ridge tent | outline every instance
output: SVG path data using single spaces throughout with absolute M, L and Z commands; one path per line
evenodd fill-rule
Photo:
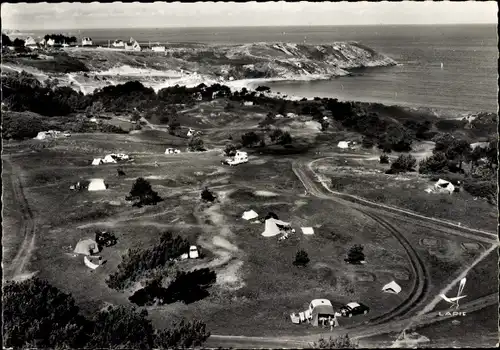
M 382 291 L 389 293 L 395 294 L 399 294 L 401 291 L 401 287 L 394 281 L 393 281 L 383 286 Z
M 312 317 L 311 324 L 316 327 L 320 325 L 322 319 L 328 319 L 328 317 L 335 317 L 335 312 L 332 305 L 317 305 L 312 311 Z
M 96 158 L 92 161 L 92 165 L 99 165 L 103 163 L 101 158 Z
M 78 242 L 74 250 L 74 253 L 78 254 L 91 255 L 99 252 L 98 244 L 94 240 L 90 239 L 83 239 Z
M 94 178 L 96 179 L 91 179 L 89 184 L 88 187 L 88 191 L 97 191 L 106 190 L 106 186 L 103 179 L 102 179 Z
M 289 227 L 291 223 L 289 223 L 279 220 L 272 218 L 270 218 L 265 221 L 265 230 L 262 234 L 262 236 L 267 237 L 272 237 L 278 235 L 281 231 L 279 226 Z
M 258 214 L 253 210 L 248 210 L 250 211 L 245 211 L 242 216 L 243 219 L 246 220 L 250 220 L 254 219 L 258 217 Z
M 350 141 L 340 141 L 337 146 L 338 147 L 342 149 L 346 149 L 350 147 L 349 146 Z
M 441 179 L 440 179 L 436 182 L 435 187 L 435 188 L 441 192 L 449 192 L 450 194 L 454 192 L 455 188 L 455 186 L 448 181 Z
M 115 160 L 115 155 L 113 154 L 109 154 L 105 156 L 103 160 L 104 163 L 117 163 L 116 158 Z
M 314 233 L 314 229 L 311 227 L 301 227 L 301 229 L 304 235 L 313 235 Z

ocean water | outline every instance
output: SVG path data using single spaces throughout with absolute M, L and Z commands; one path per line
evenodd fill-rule
M 355 76 L 345 77 L 324 81 L 301 81 L 275 82 L 266 84 L 274 90 L 289 95 L 311 97 L 332 97 L 345 100 L 368 101 L 461 112 L 497 111 L 498 52 L 497 39 L 497 25 L 444 25 L 442 26 L 353 26 L 210 28 L 116 29 L 99 29 L 75 31 L 66 33 L 79 37 L 90 36 L 96 44 L 106 45 L 109 40 L 119 39 L 126 40 L 132 37 L 142 44 L 153 43 L 193 43 L 236 44 L 254 42 L 286 42 L 318 44 L 330 43 L 334 41 L 357 41 L 393 58 L 402 65 L 358 71 Z M 47 33 L 33 32 L 34 36 L 42 36 Z

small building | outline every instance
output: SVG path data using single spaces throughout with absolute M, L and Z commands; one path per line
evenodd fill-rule
M 115 40 L 112 44 L 113 47 L 116 48 L 123 48 L 125 47 L 125 43 L 121 40 L 117 40 L 119 39 Z
M 92 39 L 89 37 L 84 37 L 82 40 L 82 46 L 92 46 L 93 44 Z

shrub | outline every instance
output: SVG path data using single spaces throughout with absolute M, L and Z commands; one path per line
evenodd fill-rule
M 205 188 L 201 194 L 201 198 L 203 201 L 214 202 L 216 198 L 214 194 L 206 187 Z
M 325 131 L 327 130 L 329 126 L 329 122 L 326 120 L 322 120 L 321 123 L 321 131 Z
M 154 343 L 154 347 L 160 349 L 187 348 L 192 348 L 201 346 L 210 336 L 210 332 L 206 331 L 206 324 L 197 320 L 189 322 L 182 321 L 179 323 L 174 325 L 171 328 L 156 332 Z
M 391 167 L 388 173 L 395 174 L 402 172 L 413 171 L 416 164 L 416 160 L 412 155 L 408 154 L 407 155 L 401 154 L 391 165 Z
M 383 164 L 388 164 L 389 162 L 389 158 L 387 154 L 382 154 L 380 157 L 380 163 Z
M 225 155 L 231 157 L 236 155 L 237 149 L 235 145 L 233 144 L 226 144 L 225 149 L 224 148 Z
M 308 264 L 310 260 L 306 251 L 304 250 L 300 250 L 296 253 L 295 260 L 293 261 L 293 265 L 296 266 L 300 266 L 304 267 Z
M 3 288 L 2 304 L 3 308 L 3 343 L 4 347 L 25 348 L 63 348 L 81 348 L 86 344 L 87 338 L 85 329 L 86 323 L 83 317 L 79 315 L 79 310 L 71 296 L 50 285 L 45 281 L 36 278 L 18 282 L 7 282 Z
M 480 181 L 466 180 L 463 187 L 465 191 L 476 197 L 487 198 L 490 202 L 494 202 L 497 194 L 497 183 L 494 181 Z
M 109 276 L 106 282 L 109 287 L 114 289 L 121 290 L 125 288 L 144 274 L 157 268 L 163 267 L 170 261 L 177 258 L 182 254 L 188 252 L 190 245 L 188 241 L 179 236 L 174 237 L 170 232 L 164 232 L 161 236 L 158 244 L 146 249 L 131 249 L 122 257 L 122 261 L 118 266 L 117 271 Z
M 201 151 L 205 151 L 203 140 L 198 136 L 194 136 L 189 140 L 188 145 L 188 147 L 189 151 L 194 152 Z
M 349 338 L 348 334 L 343 335 L 345 336 L 340 336 L 336 338 L 329 337 L 326 341 L 322 336 L 317 343 L 315 342 L 312 347 L 318 349 L 349 349 L 358 348 L 358 343 Z
M 365 148 L 371 149 L 375 144 L 374 140 L 371 138 L 364 136 L 362 140 L 362 147 Z
M 443 152 L 436 152 L 431 156 L 420 161 L 419 166 L 419 173 L 426 174 L 445 172 L 449 171 L 448 170 L 448 160 Z
M 129 195 L 124 199 L 129 200 L 139 200 L 134 205 L 142 206 L 143 205 L 155 205 L 163 200 L 158 194 L 157 192 L 153 191 L 151 186 L 149 182 L 140 176 L 134 183 L 131 190 Z
M 363 250 L 363 246 L 356 244 L 348 251 L 347 259 L 344 259 L 348 262 L 352 264 L 358 264 L 365 260 L 365 256 Z
M 179 271 L 175 278 L 165 290 L 164 295 L 164 301 L 167 303 L 172 303 L 177 301 L 181 301 L 186 304 L 188 304 L 202 299 L 209 295 L 207 290 L 216 280 L 216 273 L 208 268 L 203 268 L 188 272 Z
M 256 132 L 250 131 L 252 132 L 248 132 L 242 135 L 241 140 L 242 138 L 242 143 L 243 147 L 249 147 L 253 146 L 258 143 L 261 139 L 258 134 L 254 133 Z

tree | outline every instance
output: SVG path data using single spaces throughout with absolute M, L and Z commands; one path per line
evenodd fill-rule
M 24 47 L 25 45 L 25 41 L 21 39 L 17 38 L 12 42 L 14 43 L 12 43 L 14 47 L 19 48 Z
M 375 144 L 375 143 L 372 138 L 371 138 L 364 136 L 362 140 L 362 147 L 365 148 L 371 149 Z
M 98 101 L 97 102 L 93 102 L 91 106 L 87 107 L 86 112 L 87 117 L 100 117 L 104 112 L 104 107 L 102 102 Z
M 426 174 L 438 173 L 447 172 L 449 169 L 448 164 L 448 160 L 443 152 L 436 152 L 431 156 L 420 161 L 419 166 L 419 173 Z
M 328 129 L 329 125 L 329 124 L 328 120 L 322 120 L 321 123 L 321 131 L 326 131 Z
M 224 149 L 224 151 L 225 155 L 230 157 L 235 156 L 235 155 L 237 151 L 237 147 L 233 144 L 227 143 Z
M 1 43 L 2 47 L 7 46 L 13 46 L 12 43 L 11 39 L 6 35 L 7 34 L 2 33 L 2 41 Z
M 402 172 L 413 171 L 416 164 L 416 160 L 412 155 L 408 154 L 401 154 L 391 165 L 391 169 L 387 172 L 391 174 L 396 174 Z
M 260 92 L 268 92 L 272 90 L 269 87 L 265 86 L 258 86 L 255 90 L 255 91 Z
M 458 139 L 453 139 L 449 145 L 446 151 L 446 157 L 450 160 L 459 160 L 459 169 L 462 170 L 462 165 L 463 161 L 467 159 L 472 151 L 470 144 L 466 140 Z
M 352 264 L 358 264 L 365 260 L 365 256 L 363 250 L 363 246 L 358 244 L 356 244 L 348 250 L 348 255 L 346 261 Z
M 89 343 L 89 347 L 94 348 L 117 348 L 150 349 L 154 346 L 154 329 L 150 320 L 146 318 L 148 314 L 146 310 L 138 312 L 134 309 L 118 306 L 120 307 L 110 307 L 106 310 L 100 311 L 95 319 L 93 332 Z
M 321 337 L 318 342 L 313 343 L 313 348 L 320 349 L 350 349 L 357 348 L 358 344 L 356 342 L 349 338 L 348 334 L 343 335 L 345 336 L 340 336 L 336 338 L 329 337 L 328 341 Z
M 174 325 L 170 328 L 161 331 L 157 331 L 155 335 L 154 347 L 160 349 L 185 348 L 192 348 L 201 346 L 210 336 L 210 332 L 206 331 L 206 324 L 198 320 L 195 320 L 191 322 L 186 322 L 183 320 L 179 323 Z
M 201 196 L 202 200 L 211 202 L 215 201 L 216 198 L 214 194 L 206 187 L 205 187 L 201 194 Z
M 149 182 L 141 177 L 137 178 L 133 185 L 131 190 L 129 196 L 126 197 L 126 200 L 137 200 L 139 201 L 135 204 L 140 206 L 145 205 L 155 205 L 159 202 L 163 200 L 158 194 L 157 192 L 153 191 L 151 186 Z
M 189 140 L 188 145 L 188 147 L 190 151 L 194 152 L 201 151 L 205 151 L 203 140 L 198 136 L 194 136 Z
M 446 154 L 447 151 L 450 146 L 453 142 L 455 138 L 451 134 L 447 133 L 445 134 L 440 134 L 436 136 L 431 140 L 435 142 L 433 153 L 442 152 Z
M 300 266 L 304 267 L 308 264 L 310 260 L 306 251 L 302 249 L 296 253 L 295 260 L 293 261 L 293 265 L 296 266 Z
M 178 121 L 176 117 L 172 118 L 170 118 L 170 121 L 168 125 L 169 129 L 169 133 L 173 135 L 174 133 L 175 135 L 175 131 L 179 129 L 181 125 Z
M 36 278 L 18 282 L 8 282 L 3 289 L 3 342 L 4 347 L 24 348 L 28 347 L 35 348 L 54 348 L 58 347 L 83 348 L 87 341 L 86 320 L 81 316 L 73 298 L 42 280 Z
M 135 107 L 134 109 L 131 116 L 131 121 L 137 122 L 141 119 L 141 115 L 137 109 Z
M 387 164 L 389 163 L 389 159 L 388 155 L 384 153 L 384 155 L 383 153 L 380 157 L 380 163 L 383 164 Z
M 53 90 L 58 86 L 59 82 L 57 78 L 51 79 L 49 78 L 44 81 L 44 83 L 45 87 L 51 90 Z
M 259 142 L 260 141 L 260 137 L 255 132 L 251 131 L 252 132 L 248 132 L 242 135 L 241 140 L 242 138 L 242 145 L 245 147 L 249 147 L 253 146 Z

